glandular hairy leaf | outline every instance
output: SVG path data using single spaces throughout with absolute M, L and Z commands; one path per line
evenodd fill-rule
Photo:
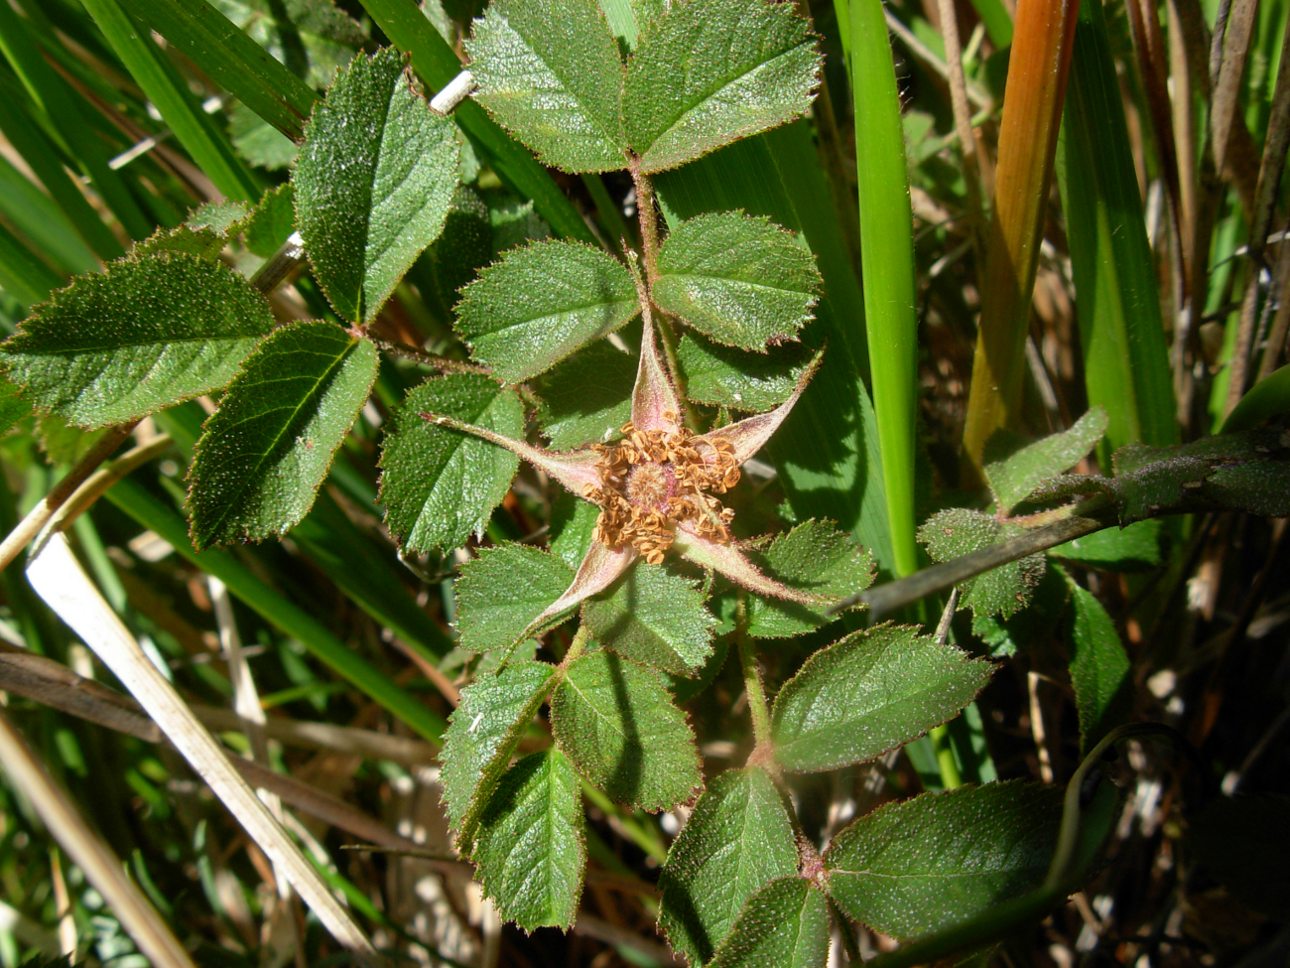
M 450 416 L 515 438 L 523 435 L 523 412 L 518 396 L 485 377 L 469 374 L 454 374 L 429 380 L 410 391 L 385 437 L 381 458 L 382 475 L 378 500 L 385 506 L 387 524 L 404 548 L 416 552 L 455 549 L 486 525 L 489 515 L 506 494 L 518 468 L 518 458 L 502 448 L 427 421 L 425 413 Z
M 1069 667 L 1076 700 L 1082 748 L 1087 750 L 1097 743 L 1109 730 L 1120 724 L 1128 713 L 1131 701 L 1130 661 L 1113 621 L 1096 597 L 1072 581 L 1071 586 L 1073 613 L 1071 625 L 1072 654 Z
M 457 623 L 462 648 L 471 652 L 485 652 L 512 647 L 536 618 L 567 589 L 576 573 L 560 557 L 531 546 L 508 543 L 482 549 L 477 557 L 462 566 L 454 588 L 457 604 Z
M 755 894 L 740 913 L 732 931 L 717 950 L 709 968 L 819 968 L 824 968 L 829 961 L 830 925 L 827 898 L 817 887 L 801 877 L 788 877 L 771 882 Z
M 267 300 L 224 264 L 184 253 L 161 252 L 139 259 L 127 258 L 110 264 L 104 273 L 81 277 L 40 306 L 0 348 L 0 363 L 30 402 L 81 428 L 96 428 L 129 421 L 228 384 L 240 364 L 274 324 Z
M 536 376 L 587 344 L 620 328 L 639 312 L 638 296 L 627 268 L 605 252 L 582 244 L 552 239 L 510 251 L 465 288 L 457 308 L 459 333 L 472 347 L 474 358 L 490 366 L 505 381 L 512 384 Z
M 523 758 L 505 774 L 480 817 L 475 853 L 478 879 L 486 895 L 494 901 L 501 916 L 527 931 L 546 926 L 568 929 L 576 913 L 586 861 L 580 793 L 577 777 L 567 758 L 558 749 L 548 749 Z
M 621 427 L 630 417 L 630 397 L 638 362 L 635 355 L 621 351 L 608 341 L 601 339 L 556 366 L 539 379 L 535 388 L 540 400 L 536 419 L 554 449 L 570 449 L 594 442 L 603 442 L 617 435 Z
M 987 463 L 984 472 L 1000 510 L 1009 512 L 1033 493 L 1042 482 L 1071 468 L 1091 451 L 1105 434 L 1108 423 L 1107 412 L 1101 407 L 1093 407 L 1068 429 L 1024 446 L 1004 458 Z M 991 456 L 991 447 L 987 447 L 987 457 Z
M 822 62 L 807 21 L 797 15 L 792 5 L 761 0 L 695 0 L 674 4 L 645 31 L 629 63 L 622 101 L 626 136 L 644 171 L 651 173 L 679 166 L 737 139 L 773 128 L 808 112 Z
M 791 823 L 780 794 L 764 770 L 751 768 L 722 773 L 703 795 L 670 850 L 659 879 L 661 896 L 660 923 L 672 947 L 694 964 L 705 963 L 727 935 L 748 898 L 771 881 L 796 874 L 798 859 Z
M 454 123 L 431 110 L 427 102 L 410 89 L 400 52 L 388 48 L 371 57 L 359 56 L 342 72 L 312 114 L 292 179 L 298 226 L 317 279 L 336 311 L 351 322 L 368 322 L 375 316 L 414 260 L 441 232 L 457 182 L 460 151 Z
M 553 684 L 554 666 L 534 661 L 520 661 L 508 665 L 494 675 L 480 677 L 462 690 L 460 703 L 450 718 L 442 749 L 440 778 L 445 808 L 462 848 L 468 855 L 472 849 L 476 820 L 506 768 L 524 729 L 538 711 Z
M 573 173 L 620 169 L 626 167 L 626 143 L 622 132 L 621 103 L 624 70 L 616 40 L 596 0 L 494 0 L 474 25 L 472 37 L 465 43 L 478 89 L 473 97 L 504 127 L 532 149 L 544 163 Z
M 799 345 L 756 355 L 716 344 L 686 332 L 682 337 L 677 350 L 678 363 L 684 378 L 687 398 L 693 401 L 742 411 L 763 412 L 773 409 L 789 397 L 810 360 L 810 354 Z
M 580 773 L 615 800 L 655 813 L 691 799 L 703 782 L 693 732 L 656 671 L 600 650 L 577 658 L 569 667 L 551 702 L 552 729 L 557 745 L 568 754 Z
M 988 681 L 994 669 L 989 662 L 973 659 L 955 647 L 918 634 L 917 627 L 887 624 L 857 632 L 814 654 L 776 696 L 772 714 L 772 731 L 776 761 L 786 770 L 805 772 L 832 769 L 869 760 L 912 740 L 958 713 Z
M 1021 534 L 1024 530 L 1020 525 L 1000 521 L 990 515 L 972 509 L 950 508 L 935 513 L 918 530 L 918 540 L 923 543 L 932 559 L 938 562 L 947 561 L 999 543 Z M 971 608 L 976 616 L 999 615 L 1006 619 L 1030 603 L 1033 591 L 1044 577 L 1047 562 L 1043 554 L 1036 553 L 999 566 L 961 585 L 962 595 L 960 607 Z
M 206 422 L 196 448 L 190 478 L 188 509 L 194 546 L 200 549 L 212 544 L 259 539 L 286 532 L 306 515 L 339 447 L 367 399 L 377 375 L 380 358 L 374 346 L 328 322 L 302 322 L 277 330 L 251 354 L 213 415 Z
M 837 529 L 830 522 L 810 520 L 775 538 L 760 556 L 767 574 L 792 586 L 835 600 L 863 591 L 872 583 L 876 571 L 870 552 L 858 545 L 852 536 Z M 750 597 L 747 604 L 748 634 L 756 638 L 780 638 L 803 634 L 832 621 L 834 617 L 826 614 L 824 606 L 814 607 L 768 598 Z
M 996 904 L 1038 887 L 1043 882 L 1054 850 L 1061 813 L 1061 790 L 1030 783 L 1009 782 L 959 788 L 946 793 L 924 795 L 883 807 L 855 821 L 837 836 L 825 855 L 830 895 L 849 917 L 898 938 L 915 937 L 969 919 Z
M 810 319 L 821 281 L 812 253 L 791 234 L 765 219 L 734 212 L 701 215 L 676 225 L 659 249 L 658 276 L 652 292 L 658 307 L 722 344 L 764 352 L 768 344 L 789 339 Z
M 711 640 L 716 619 L 705 606 L 703 592 L 695 583 L 672 572 L 662 565 L 649 565 L 642 562 L 630 570 L 607 592 L 588 600 L 584 607 L 584 619 L 597 641 L 621 655 L 670 673 L 693 675 L 712 652 Z

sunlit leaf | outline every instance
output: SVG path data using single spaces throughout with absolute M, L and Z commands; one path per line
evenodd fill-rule
M 457 601 L 457 624 L 461 637 L 460 646 L 470 652 L 484 652 L 513 646 L 535 618 L 567 589 L 575 572 L 558 557 L 531 546 L 508 543 L 481 549 L 478 556 L 462 566 L 454 588 Z
M 431 110 L 427 102 L 410 90 L 400 52 L 388 48 L 371 58 L 360 56 L 337 79 L 313 112 L 293 177 L 298 226 L 319 282 L 338 313 L 353 322 L 367 322 L 375 316 L 416 257 L 442 230 L 457 181 L 460 150 L 454 123 Z
M 686 333 L 682 337 L 677 350 L 678 363 L 685 382 L 687 398 L 693 401 L 738 410 L 762 412 L 772 409 L 789 398 L 811 357 L 799 347 L 762 354 L 754 354 L 712 343 L 705 339 Z
M 990 515 L 970 509 L 951 508 L 934 513 L 919 529 L 918 537 L 934 561 L 943 562 L 998 544 L 1023 532 L 1021 525 L 1000 521 Z M 1046 559 L 1040 552 L 1001 565 L 962 584 L 960 607 L 971 608 L 976 615 L 1002 615 L 1005 619 L 1026 606 L 1045 572 Z
M 773 706 L 772 729 L 776 761 L 787 770 L 808 772 L 829 769 L 870 760 L 913 739 L 957 714 L 987 683 L 994 669 L 989 662 L 973 659 L 955 647 L 918 634 L 917 627 L 884 625 L 853 633 L 832 646 L 815 653 L 780 691 Z
M 536 714 L 549 691 L 555 671 L 553 666 L 535 661 L 519 661 L 506 666 L 494 675 L 481 676 L 462 690 L 460 703 L 450 718 L 441 755 L 440 779 L 447 813 L 465 852 L 471 851 L 475 830 L 475 821 L 507 765 L 523 730 Z
M 570 927 L 576 913 L 586 861 L 579 782 L 566 757 L 559 750 L 550 749 L 527 756 L 504 775 L 480 818 L 475 854 L 478 878 L 486 895 L 494 901 L 501 916 L 530 931 L 542 926 Z
M 702 781 L 694 736 L 682 711 L 675 706 L 659 673 L 603 650 L 582 656 L 570 665 L 551 702 L 552 729 L 558 746 L 567 753 L 581 774 L 615 799 L 651 811 L 665 810 L 690 799 L 700 788 Z
M 385 507 L 387 524 L 406 549 L 414 551 L 443 550 L 457 547 L 483 528 L 492 511 L 506 494 L 518 468 L 518 458 L 501 448 L 426 420 L 422 413 L 443 414 L 517 438 L 523 431 L 523 410 L 514 393 L 481 376 L 456 374 L 429 380 L 412 390 L 396 413 L 385 439 L 381 457 L 382 472 L 379 499 Z
M 810 318 L 821 281 L 810 251 L 795 240 L 794 236 L 765 219 L 731 212 L 698 216 L 675 226 L 661 247 L 658 258 L 659 275 L 652 290 L 657 306 L 720 343 L 763 352 L 768 344 L 792 338 Z
M 836 837 L 825 855 L 830 894 L 847 915 L 897 939 L 912 937 L 967 920 L 1042 884 L 1053 854 L 1061 812 L 1061 789 L 1028 783 L 1010 782 L 959 788 L 946 793 L 924 795 L 880 808 L 852 823 Z
M 830 921 L 827 898 L 817 887 L 801 877 L 786 877 L 768 884 L 749 899 L 726 940 L 718 948 L 708 968 L 765 968 L 772 965 L 782 968 L 824 968 L 829 963 Z
M 779 125 L 808 112 L 818 77 L 820 58 L 808 23 L 789 5 L 761 0 L 695 0 L 675 4 L 646 31 L 628 64 L 623 97 L 623 112 L 627 139 L 647 173 L 672 168 L 730 142 Z
M 595 0 L 494 0 L 474 26 L 472 37 L 466 44 L 478 90 L 474 96 L 502 126 L 535 151 L 544 163 L 569 171 L 589 172 L 625 168 L 626 158 L 620 111 L 624 69 L 609 25 Z
M 1066 431 L 1054 434 L 1020 448 L 1008 456 L 988 463 L 983 470 L 1001 511 L 1010 511 L 1029 496 L 1041 482 L 1069 469 L 1091 451 L 1106 432 L 1108 417 L 1103 407 L 1092 408 Z M 986 457 L 991 457 L 991 447 L 987 446 Z
M 126 259 L 111 264 L 104 273 L 82 277 L 41 305 L 0 349 L 0 364 L 33 404 L 82 427 L 93 428 L 132 420 L 181 401 L 223 387 L 273 322 L 266 300 L 242 278 L 221 263 L 179 253 L 160 253 L 143 259 Z
M 540 377 L 535 388 L 540 400 L 537 412 L 538 423 L 554 449 L 568 449 L 616 436 L 620 427 L 630 419 L 630 396 L 638 360 L 635 355 L 623 352 L 603 340 L 593 343 Z
M 211 544 L 260 539 L 290 530 L 308 512 L 336 453 L 370 393 L 379 365 L 378 353 L 370 341 L 357 339 L 331 322 L 303 322 L 277 330 L 254 351 L 206 424 L 194 453 L 188 504 L 194 545 L 200 549 Z
M 695 583 L 670 571 L 662 565 L 649 565 L 642 562 L 630 570 L 607 592 L 588 600 L 584 607 L 584 619 L 597 641 L 623 656 L 671 673 L 692 674 L 712 652 L 711 637 L 716 620 L 704 604 L 704 593 Z
M 640 311 L 633 282 L 625 266 L 601 250 L 574 242 L 551 240 L 507 252 L 500 261 L 484 270 L 476 281 L 464 289 L 458 308 L 458 331 L 471 346 L 476 359 L 492 367 L 499 377 L 513 384 L 537 375 L 588 343 L 621 327 Z
M 718 777 L 698 801 L 690 817 L 671 848 L 659 879 L 662 898 L 659 921 L 672 947 L 696 964 L 706 962 L 728 933 L 748 897 L 772 880 L 793 875 L 797 868 L 797 851 L 789 816 L 779 793 L 764 770 L 754 768 L 727 772 Z

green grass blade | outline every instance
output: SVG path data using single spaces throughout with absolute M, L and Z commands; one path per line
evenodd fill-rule
M 0 157 L 0 210 L 8 224 L 26 237 L 66 276 L 96 270 L 99 261 L 55 202 L 22 174 L 6 159 Z
M 881 0 L 850 0 L 850 63 L 856 138 L 863 297 L 888 518 L 896 575 L 910 574 L 918 567 L 914 513 L 914 470 L 917 375 L 914 253 L 905 144 L 892 55 Z
M 994 46 L 1001 49 L 1008 47 L 1012 43 L 1013 22 L 1008 10 L 1001 0 L 970 0 L 985 27 L 986 32 Z
M 125 9 L 187 56 L 218 85 L 239 99 L 255 114 L 290 138 L 298 140 L 315 98 L 312 88 L 281 64 L 205 0 L 119 0 Z
M 143 29 L 130 17 L 116 0 L 83 0 L 84 4 L 127 69 L 191 157 L 227 198 L 251 201 L 258 199 L 261 189 L 256 178 L 237 156 L 227 138 L 187 89 L 175 70 Z
M 460 126 L 491 157 L 497 174 L 523 197 L 531 198 L 539 212 L 558 234 L 595 244 L 595 238 L 576 209 L 545 170 L 524 147 L 511 139 L 474 102 L 464 102 L 455 109 L 453 116 Z M 374 21 L 396 46 L 410 54 L 415 71 L 434 89 L 442 88 L 463 69 L 456 55 L 417 6 L 398 0 L 360 0 Z
M 783 226 L 800 232 L 817 258 L 825 289 L 816 310 L 817 321 L 806 330 L 806 339 L 814 344 L 829 343 L 824 364 L 781 433 L 767 447 L 780 470 L 791 504 L 802 517 L 826 516 L 857 535 L 887 570 L 894 561 L 888 524 L 873 408 L 863 381 L 868 374 L 863 301 L 833 203 L 833 199 L 806 122 L 800 122 L 730 146 L 695 163 L 656 177 L 658 196 L 669 222 L 707 212 L 741 208 L 751 214 L 768 216 Z
M 288 601 L 228 552 L 215 550 L 198 553 L 191 547 L 185 522 L 179 514 L 162 504 L 138 482 L 127 478 L 117 483 L 106 495 L 114 504 L 141 525 L 157 534 L 187 560 L 205 572 L 219 578 L 235 596 L 279 630 L 301 642 L 312 655 L 429 742 L 438 745 L 447 723 L 420 700 L 402 689 L 304 610 Z
M 0 224 L 0 288 L 28 307 L 45 299 L 52 290 L 63 285 L 64 280 L 34 254 L 2 224 Z
M 8 3 L 0 5 L 0 47 L 22 83 L 35 114 L 44 118 L 61 139 L 69 154 L 82 167 L 94 187 L 131 237 L 138 239 L 148 236 L 155 227 L 121 176 L 110 168 L 109 161 L 114 149 L 98 138 L 82 100 L 71 86 L 44 58 L 39 40 Z
M 1088 403 L 1103 405 L 1111 417 L 1101 457 L 1132 441 L 1164 446 L 1178 440 L 1178 430 L 1153 259 L 1146 234 L 1143 210 L 1122 104 L 1120 83 L 1110 51 L 1100 1 L 1081 4 L 1059 159 L 1059 177 L 1074 274 Z

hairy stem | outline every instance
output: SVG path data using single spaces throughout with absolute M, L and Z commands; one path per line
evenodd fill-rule
M 738 651 L 753 729 L 754 745 L 753 759 L 769 751 L 772 745 L 770 711 L 754 652 L 754 645 L 746 630 L 746 601 L 741 597 L 736 617 Z

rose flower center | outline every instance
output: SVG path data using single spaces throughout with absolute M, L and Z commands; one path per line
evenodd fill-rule
M 596 526 L 595 539 L 614 549 L 630 545 L 651 564 L 658 564 L 673 541 L 678 524 L 687 523 L 699 535 L 725 543 L 732 539 L 728 526 L 734 514 L 714 496 L 732 488 L 741 475 L 732 444 L 722 438 L 700 439 L 679 425 L 674 431 L 657 430 L 640 431 L 630 422 L 623 427 L 624 439 L 615 445 L 598 445 L 601 488 L 588 487 L 587 496 L 603 508 Z M 674 415 L 666 415 L 675 424 Z

